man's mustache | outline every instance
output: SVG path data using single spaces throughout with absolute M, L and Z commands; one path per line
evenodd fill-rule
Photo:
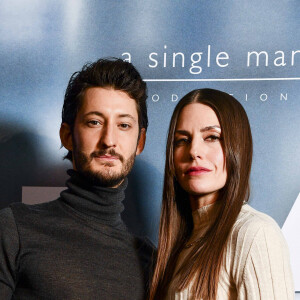
M 124 159 L 122 155 L 118 153 L 113 149 L 106 150 L 104 149 L 102 150 L 96 151 L 91 153 L 91 157 L 95 157 L 105 155 L 110 155 L 118 157 L 118 158 L 122 163 L 124 160 Z

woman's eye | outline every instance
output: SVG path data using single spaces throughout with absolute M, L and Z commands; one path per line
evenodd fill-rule
M 174 143 L 176 147 L 177 146 L 184 145 L 189 143 L 189 139 L 187 138 L 179 138 L 181 139 L 176 139 Z
M 207 141 L 213 142 L 218 141 L 220 140 L 220 136 L 215 135 L 211 135 L 207 137 L 204 139 Z

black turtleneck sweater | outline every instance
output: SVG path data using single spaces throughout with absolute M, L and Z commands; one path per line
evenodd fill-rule
M 68 189 L 62 192 L 60 198 L 51 202 L 35 205 L 27 205 L 20 203 L 13 204 L 0 212 L 0 300 L 13 299 L 50 299 L 56 300 L 107 299 L 111 300 L 118 299 L 144 299 L 150 268 L 153 249 L 151 245 L 144 240 L 132 236 L 127 230 L 120 217 L 123 207 L 124 191 L 127 185 L 126 179 L 118 188 L 105 188 L 97 186 L 93 186 L 75 171 L 69 171 L 70 178 L 67 182 Z

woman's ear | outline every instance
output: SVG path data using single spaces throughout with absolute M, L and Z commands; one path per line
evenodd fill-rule
M 145 145 L 146 137 L 146 132 L 145 128 L 142 128 L 140 133 L 138 142 L 136 151 L 136 155 L 139 155 L 143 150 Z
M 71 151 L 73 150 L 72 135 L 71 129 L 69 124 L 65 123 L 62 123 L 60 129 L 60 137 L 62 145 L 68 150 Z

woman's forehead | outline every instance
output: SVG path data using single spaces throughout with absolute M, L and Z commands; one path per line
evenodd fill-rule
M 181 111 L 178 117 L 176 128 L 176 130 L 197 128 L 201 130 L 208 127 L 213 127 L 220 130 L 220 124 L 217 116 L 213 109 L 210 107 L 201 103 L 193 103 L 185 106 Z M 212 129 L 214 128 L 209 128 Z

